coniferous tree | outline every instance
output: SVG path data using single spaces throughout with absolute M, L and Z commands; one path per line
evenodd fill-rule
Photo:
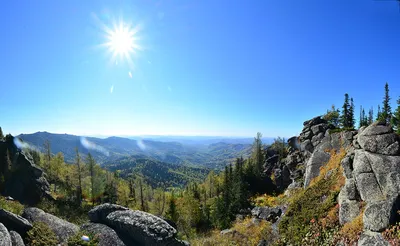
M 374 122 L 373 121 L 374 116 L 373 109 L 372 107 L 369 111 L 367 125 L 370 125 Z
M 77 171 L 78 179 L 77 196 L 77 202 L 80 207 L 82 200 L 82 171 L 81 158 L 77 147 L 75 148 L 76 156 L 76 161 Z
M 4 137 L 1 126 L 0 128 L 0 139 L 1 141 Z
M 365 111 L 363 107 L 361 105 L 360 108 L 360 113 L 359 124 L 359 128 L 361 128 L 363 126 L 367 126 L 368 124 L 368 119 L 365 113 Z
M 88 153 L 87 159 L 87 163 L 89 170 L 91 185 L 91 193 L 92 205 L 94 205 L 95 201 L 95 187 L 94 189 L 95 181 L 95 167 L 96 163 L 94 159 L 90 153 Z
M 346 92 L 345 96 L 344 103 L 342 107 L 342 113 L 340 118 L 340 122 L 343 128 L 347 128 L 350 127 L 351 122 L 350 117 L 350 107 L 349 96 Z
M 397 101 L 397 107 L 395 111 L 392 119 L 392 123 L 395 129 L 397 134 L 400 134 L 400 96 Z
M 45 154 L 45 165 L 44 165 L 46 170 L 50 170 L 51 166 L 50 168 L 51 162 L 51 147 L 50 142 L 49 140 L 45 140 L 44 144 Z
M 389 95 L 389 87 L 387 82 L 385 85 L 385 94 L 383 100 L 383 106 L 382 111 L 380 116 L 380 120 L 386 122 L 384 123 L 389 124 L 391 120 L 392 113 L 391 112 L 390 99 L 391 99 Z
M 349 116 L 349 128 L 352 128 L 353 129 L 355 125 L 355 120 L 354 111 L 355 113 L 354 106 L 355 108 L 353 98 L 351 98 L 350 101 Z
M 168 203 L 168 209 L 166 213 L 166 217 L 176 223 L 178 220 L 178 214 L 176 202 L 175 196 L 173 191 L 172 193 Z
M 381 111 L 380 105 L 378 105 L 378 110 L 376 120 L 380 120 L 382 112 Z
M 337 128 L 339 127 L 340 119 L 340 110 L 335 108 L 335 105 L 332 105 L 331 110 L 327 110 L 327 112 L 323 117 L 324 119 L 328 121 L 328 123 L 333 125 L 333 126 Z
M 264 163 L 264 156 L 262 148 L 262 142 L 261 137 L 262 139 L 262 135 L 259 131 L 254 139 L 253 146 L 252 158 L 254 162 L 254 170 L 256 177 L 260 177 L 262 173 L 262 167 Z

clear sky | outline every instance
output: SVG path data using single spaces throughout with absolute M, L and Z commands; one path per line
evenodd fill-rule
M 303 121 L 324 112 L 333 104 L 341 107 L 346 92 L 354 98 L 357 111 L 360 104 L 366 107 L 376 106 L 382 102 L 384 83 L 389 82 L 392 98 L 397 99 L 400 94 L 400 7 L 396 1 L 372 0 L 261 0 L 257 1 L 199 0 L 156 0 L 127 1 L 73 0 L 64 1 L 44 0 L 37 1 L 3 0 L 0 9 L 0 83 L 1 87 L 0 106 L 0 125 L 5 133 L 19 134 L 40 131 L 89 135 L 191 135 L 254 136 L 258 130 L 266 137 L 283 136 L 288 137 L 301 132 Z M 124 29 L 132 31 L 128 36 L 133 52 L 126 52 L 131 62 L 122 56 L 127 40 L 115 40 L 115 23 L 124 23 Z M 113 58 L 113 50 L 122 51 Z M 111 46 L 103 45 L 111 41 Z

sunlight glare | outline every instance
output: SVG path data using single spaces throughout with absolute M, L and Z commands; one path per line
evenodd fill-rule
M 118 24 L 114 24 L 114 29 L 107 28 L 109 27 L 104 26 L 104 29 L 107 34 L 106 39 L 107 37 L 107 42 L 104 44 L 112 54 L 112 60 L 115 60 L 115 64 L 118 65 L 117 58 L 122 59 L 120 60 L 126 59 L 131 66 L 132 64 L 132 55 L 136 54 L 137 50 L 141 49 L 140 45 L 137 42 L 138 38 L 137 34 L 139 30 L 139 26 L 133 27 L 121 20 Z

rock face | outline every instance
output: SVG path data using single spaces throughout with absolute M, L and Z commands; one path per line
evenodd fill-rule
M 369 152 L 386 155 L 398 155 L 400 152 L 400 147 L 399 142 L 398 135 L 394 133 L 392 127 L 384 125 L 379 125 L 379 123 L 375 123 L 369 126 L 359 134 L 358 138 L 358 142 L 363 149 Z
M 123 246 L 127 245 L 120 239 L 115 231 L 109 227 L 105 225 L 97 223 L 88 223 L 81 226 L 81 230 L 83 230 L 91 233 L 97 236 L 99 241 L 98 246 L 107 246 L 112 245 L 119 246 Z
M 122 244 L 120 245 L 186 245 L 186 243 L 176 239 L 177 230 L 161 218 L 145 212 L 134 210 L 136 211 L 130 210 L 124 207 L 111 204 L 104 204 L 94 208 L 89 212 L 89 216 L 92 222 L 95 222 L 107 225 L 109 227 L 104 227 L 100 225 L 91 223 L 87 227 L 91 230 L 100 231 L 111 236 L 118 236 Z
M 97 206 L 89 211 L 88 215 L 91 222 L 98 223 L 105 221 L 106 217 L 111 213 L 117 211 L 121 211 L 128 210 L 128 208 L 118 205 L 106 203 L 98 206 Z
M 51 199 L 49 184 L 45 178 L 42 170 L 34 164 L 32 159 L 29 154 L 22 151 L 15 146 L 16 138 L 8 135 L 5 141 L 0 141 L 0 166 L 0 174 L 7 176 L 5 183 L 4 193 L 24 203 L 31 204 L 35 204 L 41 200 L 44 197 Z M 9 167 L 4 158 L 7 154 L 8 151 L 11 163 L 11 167 Z
M 175 239 L 177 233 L 176 229 L 175 229 L 166 222 L 159 218 L 155 216 L 145 212 L 139 211 L 125 210 L 127 211 L 116 211 L 109 214 L 106 219 L 106 224 L 110 225 L 113 228 L 129 237 L 134 241 L 140 244 L 147 245 L 183 245 L 183 243 Z
M 71 223 L 61 219 L 53 215 L 46 213 L 40 209 L 31 207 L 25 209 L 22 216 L 32 223 L 37 222 L 42 222 L 47 224 L 50 228 L 56 235 L 60 243 L 61 242 L 65 242 L 70 237 L 74 235 L 79 231 L 79 227 Z
M 251 212 L 253 216 L 259 219 L 261 219 L 269 221 L 273 223 L 275 223 L 279 218 L 282 214 L 282 210 L 281 209 L 277 207 L 273 208 L 269 207 L 254 207 Z
M 6 227 L 1 223 L 0 224 L 0 246 L 12 246 L 11 236 L 10 235 Z
M 25 235 L 25 234 L 28 230 L 32 229 L 32 225 L 29 221 L 22 217 L 14 214 L 10 212 L 3 209 L 0 209 L 0 222 L 4 225 L 10 230 L 14 230 L 20 234 Z
M 9 233 L 11 238 L 12 244 L 12 246 L 25 246 L 25 245 L 22 238 L 18 233 L 14 231 L 10 231 Z

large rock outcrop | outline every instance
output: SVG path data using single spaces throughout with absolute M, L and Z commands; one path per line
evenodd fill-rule
M 5 195 L 8 195 L 18 200 L 23 203 L 32 204 L 36 204 L 44 197 L 51 199 L 49 183 L 47 181 L 43 172 L 39 167 L 35 165 L 30 155 L 17 147 L 15 143 L 20 141 L 8 134 L 5 140 L 0 140 L 0 173 L 5 179 L 5 187 L 3 191 Z M 10 159 L 11 165 L 10 167 L 6 160 L 7 153 Z
M 16 215 L 10 212 L 3 209 L 0 209 L 0 222 L 8 228 L 8 230 L 13 230 L 19 233 L 20 234 L 25 235 L 25 233 L 31 229 L 32 229 L 32 224 L 26 219 L 18 215 Z
M 48 225 L 52 231 L 56 234 L 59 242 L 66 242 L 70 237 L 74 235 L 79 231 L 79 227 L 76 225 L 59 218 L 53 215 L 46 213 L 42 210 L 38 208 L 31 207 L 25 209 L 22 216 L 32 223 L 37 222 L 42 222 Z
M 13 246 L 25 246 L 24 242 L 20 234 L 14 231 L 9 231 L 10 237 L 11 237 L 12 245 Z
M 0 245 L 3 246 L 12 246 L 11 236 L 10 235 L 6 227 L 1 223 L 0 224 Z
M 175 228 L 174 228 L 161 218 L 148 213 L 136 210 L 134 211 L 123 207 L 110 204 L 104 204 L 96 207 L 89 212 L 90 218 L 95 220 L 94 222 L 105 224 L 115 231 L 119 238 L 127 245 L 186 245 L 186 243 L 176 239 L 177 232 Z M 108 229 L 108 233 L 112 233 Z
M 88 223 L 81 226 L 81 230 L 83 230 L 93 234 L 97 236 L 98 240 L 99 241 L 98 246 L 107 246 L 111 245 L 116 246 L 123 246 L 128 245 L 130 244 L 125 244 L 113 229 L 103 224 L 95 223 Z

